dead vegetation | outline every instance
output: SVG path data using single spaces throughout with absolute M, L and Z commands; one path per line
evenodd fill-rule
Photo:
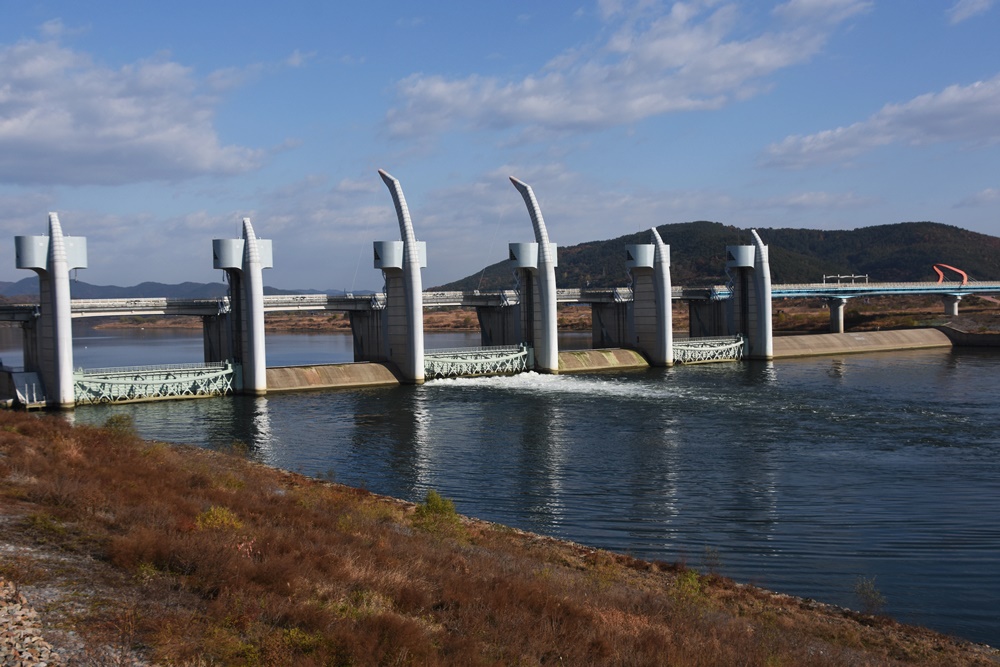
M 866 616 L 767 592 L 671 564 L 646 562 L 460 517 L 448 500 L 431 493 L 419 506 L 253 464 L 236 453 L 227 455 L 142 441 L 133 435 L 127 420 L 117 419 L 106 428 L 70 427 L 58 416 L 0 412 L 0 544 L 3 556 L 0 578 L 14 581 L 39 610 L 52 643 L 83 642 L 81 664 L 134 664 L 141 657 L 162 665 L 436 665 L 452 664 L 783 665 L 999 664 L 996 652 L 874 616 Z

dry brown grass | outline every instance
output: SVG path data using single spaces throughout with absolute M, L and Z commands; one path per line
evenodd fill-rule
M 67 585 L 76 592 L 100 579 L 114 592 L 59 618 L 114 656 L 137 650 L 163 665 L 413 665 L 572 664 L 645 665 L 782 665 L 997 664 L 996 653 L 878 618 L 859 615 L 765 592 L 670 564 L 645 562 L 459 517 L 444 499 L 430 497 L 418 506 L 252 464 L 239 457 L 140 441 L 120 422 L 114 429 L 72 428 L 57 417 L 5 412 L 0 413 L 0 500 L 6 517 L 0 535 L 34 555 L 4 562 L 0 576 L 20 580 L 26 592 L 58 578 L 58 573 L 31 564 L 43 550 L 94 558 L 86 576 Z

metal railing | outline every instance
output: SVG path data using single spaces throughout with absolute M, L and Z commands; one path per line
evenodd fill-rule
M 731 361 L 739 361 L 745 356 L 745 339 L 741 334 L 734 337 L 689 338 L 674 341 L 673 354 L 675 363 L 688 364 Z
M 424 356 L 425 377 L 431 379 L 455 377 L 468 377 L 490 375 L 507 375 L 529 371 L 533 366 L 533 349 L 525 345 L 509 346 L 476 347 L 426 350 Z
M 78 369 L 74 374 L 74 387 L 75 399 L 78 404 L 99 403 L 113 403 L 172 398 L 186 398 L 232 394 L 235 375 L 235 367 L 229 362 L 200 364 L 175 364 L 87 369 Z

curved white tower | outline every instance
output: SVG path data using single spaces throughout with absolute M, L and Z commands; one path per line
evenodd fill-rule
M 245 394 L 258 395 L 266 394 L 267 385 L 266 376 L 266 359 L 262 269 L 264 268 L 258 241 L 249 218 L 243 218 L 243 238 L 244 242 L 242 268 L 244 278 L 246 331 L 247 348 L 244 355 L 243 368 L 243 390 Z
M 213 239 L 213 267 L 226 271 L 230 286 L 231 311 L 228 315 L 226 356 L 242 366 L 242 393 L 252 395 L 265 395 L 267 390 L 266 371 L 266 357 L 262 270 L 273 266 L 272 241 L 257 238 L 249 218 L 243 218 L 243 231 L 241 239 Z
M 773 358 L 772 300 L 771 277 L 769 263 L 768 247 L 763 243 L 756 230 L 751 230 L 756 250 L 754 265 L 754 284 L 756 289 L 758 310 L 756 340 L 750 354 L 754 358 L 769 360 Z
M 390 312 L 390 332 L 389 337 L 390 357 L 399 367 L 404 381 L 419 384 L 424 383 L 424 350 L 421 263 L 420 252 L 404 196 L 399 181 L 380 168 L 379 173 L 391 193 L 397 216 L 403 248 L 402 275 L 404 300 L 405 332 L 404 355 L 394 349 L 395 343 L 392 330 L 392 315 Z
M 670 269 L 670 247 L 663 242 L 655 227 L 651 231 L 651 237 L 654 247 L 654 268 L 653 281 L 656 310 L 656 337 L 652 360 L 654 365 L 672 366 L 674 361 L 673 356 L 672 295 L 672 289 Z
M 543 217 L 531 187 L 514 177 L 510 177 L 510 181 L 520 193 L 527 207 L 531 219 L 538 248 L 538 295 L 539 315 L 536 325 L 537 332 L 534 337 L 534 355 L 536 371 L 558 374 L 559 366 L 555 272 L 556 258 L 548 236 Z
M 33 331 L 26 331 L 25 368 L 38 373 L 45 388 L 47 405 L 63 409 L 72 409 L 75 405 L 73 374 L 72 323 L 69 271 L 75 268 L 87 268 L 86 238 L 82 237 L 64 237 L 57 212 L 49 212 L 49 236 L 19 236 L 15 239 L 16 267 L 34 270 L 39 276 L 40 294 L 39 318 Z

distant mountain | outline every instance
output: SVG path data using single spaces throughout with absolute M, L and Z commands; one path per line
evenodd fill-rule
M 769 249 L 772 278 L 775 283 L 821 282 L 823 275 L 868 274 L 872 281 L 925 281 L 938 279 L 931 266 L 941 262 L 961 269 L 975 280 L 1000 280 L 1000 238 L 934 222 L 909 222 L 841 231 L 757 228 L 758 233 Z M 723 283 L 725 279 L 725 246 L 753 243 L 749 230 L 706 221 L 664 225 L 657 228 L 665 243 L 671 247 L 671 276 L 674 284 L 692 286 Z M 649 231 L 644 231 L 604 241 L 596 241 L 558 248 L 557 285 L 563 288 L 624 286 L 627 281 L 624 247 L 628 244 L 649 243 Z M 462 279 L 429 289 L 448 290 L 498 289 L 512 287 L 514 278 L 505 260 Z
M 76 280 L 71 280 L 71 298 L 90 299 L 134 298 L 159 298 L 212 299 L 227 296 L 228 286 L 223 283 L 203 283 L 187 282 L 173 285 L 155 282 L 146 282 L 130 287 L 108 286 L 99 286 Z M 14 300 L 37 301 L 39 292 L 38 276 L 30 276 L 17 282 L 0 282 L 0 296 Z M 317 294 L 340 295 L 344 291 L 336 290 L 322 291 L 313 289 L 287 290 L 264 286 L 264 295 L 297 294 Z

